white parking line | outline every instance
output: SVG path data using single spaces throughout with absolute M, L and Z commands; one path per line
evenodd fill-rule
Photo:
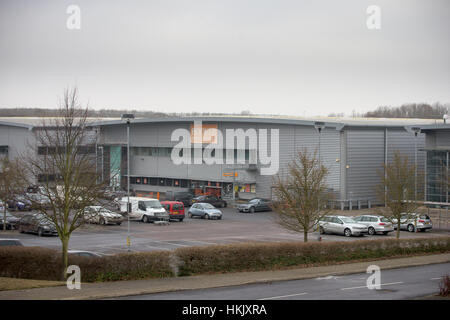
M 442 278 L 439 277 L 437 278 L 432 278 L 429 280 L 440 280 Z
M 357 287 L 341 288 L 341 290 L 349 290 L 354 289 L 367 288 L 367 286 L 359 286 Z M 390 283 L 380 284 L 380 286 L 384 286 L 398 284 L 402 284 L 405 282 L 392 282 L 394 283 Z
M 269 300 L 283 298 L 288 297 L 299 296 L 309 294 L 305 292 L 302 293 L 294 294 L 278 296 L 263 298 L 257 299 L 260 300 Z

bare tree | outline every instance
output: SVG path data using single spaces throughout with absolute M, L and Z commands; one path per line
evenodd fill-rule
M 377 197 L 380 201 L 385 203 L 386 208 L 379 209 L 387 219 L 397 226 L 396 238 L 400 239 L 400 227 L 402 214 L 408 217 L 419 208 L 418 199 L 422 199 L 423 189 L 422 179 L 418 177 L 417 194 L 417 200 L 415 196 L 415 165 L 409 162 L 408 156 L 400 154 L 397 150 L 394 154 L 393 162 L 383 163 L 384 171 L 379 171 L 381 182 L 376 188 Z
M 316 227 L 317 223 L 324 215 L 330 211 L 328 204 L 332 198 L 332 194 L 327 187 L 326 179 L 329 170 L 318 160 L 315 153 L 311 156 L 306 149 L 298 153 L 297 157 L 288 165 L 288 174 L 284 177 L 279 174 L 276 177 L 274 192 L 275 198 L 274 207 L 277 214 L 277 222 L 286 229 L 303 233 L 305 242 L 308 242 L 308 233 Z
M 18 162 L 17 159 L 13 161 L 9 160 L 6 156 L 0 159 L 0 200 L 3 204 L 4 208 L 3 217 L 3 230 L 6 230 L 7 225 L 6 220 L 6 214 L 9 201 L 14 201 L 16 195 L 22 193 L 24 186 L 23 181 L 21 178 L 21 173 L 22 171 Z
M 32 196 L 30 200 L 44 219 L 50 221 L 55 227 L 62 245 L 62 258 L 64 269 L 62 273 L 63 279 L 67 276 L 66 272 L 68 264 L 68 252 L 69 242 L 72 232 L 84 223 L 84 207 L 97 203 L 103 192 L 104 184 L 99 178 L 96 169 L 95 143 L 97 138 L 95 130 L 89 126 L 87 117 L 89 108 L 82 108 L 77 101 L 77 88 L 70 90 L 65 90 L 63 100 L 60 104 L 58 117 L 48 122 L 43 122 L 42 126 L 35 130 L 35 147 L 34 154 L 26 157 L 24 162 L 31 185 L 36 177 L 39 179 L 40 185 L 38 193 L 47 200 L 46 204 Z

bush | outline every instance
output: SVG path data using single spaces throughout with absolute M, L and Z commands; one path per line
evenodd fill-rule
M 443 276 L 440 283 L 440 291 L 439 295 L 442 296 L 449 296 L 450 294 L 450 276 L 448 275 L 444 276 Z
M 305 266 L 313 264 L 335 263 L 345 261 L 381 258 L 413 254 L 446 252 L 450 251 L 450 237 L 446 238 L 412 239 L 364 240 L 351 242 L 309 243 L 256 243 L 236 244 L 202 247 L 189 247 L 176 249 L 175 253 L 181 261 L 179 275 L 189 275 L 207 273 L 266 270 L 295 266 Z
M 69 264 L 79 265 L 81 272 L 81 282 L 110 281 L 168 277 L 179 275 L 186 275 L 229 272 L 269 270 L 291 267 L 303 267 L 318 264 L 327 264 L 366 259 L 375 259 L 416 254 L 450 252 L 450 237 L 441 238 L 408 239 L 364 240 L 350 242 L 278 243 L 252 243 L 179 248 L 173 251 L 161 251 L 119 254 L 100 258 L 90 258 L 74 256 L 69 258 Z M 44 280 L 60 280 L 62 267 L 60 251 L 36 247 L 0 247 L 0 276 Z
M 73 264 L 79 266 L 81 270 L 81 278 L 82 282 L 122 280 L 164 277 L 169 277 L 173 275 L 169 262 L 170 253 L 163 251 L 157 251 L 153 252 L 133 253 L 120 254 L 98 258 L 91 258 L 75 256 L 69 257 L 69 265 Z M 49 280 L 61 280 L 62 268 L 61 253 L 55 250 L 37 247 L 0 247 L 0 276 L 30 279 Z

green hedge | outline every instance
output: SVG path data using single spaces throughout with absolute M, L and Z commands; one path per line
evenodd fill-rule
M 69 264 L 79 265 L 81 271 L 82 282 L 110 281 L 168 277 L 212 273 L 269 270 L 289 267 L 336 263 L 346 261 L 383 258 L 416 254 L 450 252 L 450 237 L 438 237 L 440 238 L 367 240 L 336 242 L 321 242 L 301 243 L 297 242 L 277 243 L 250 243 L 179 248 L 173 251 L 162 251 L 120 254 L 98 258 L 70 257 Z M 0 277 L 10 277 L 47 280 L 59 280 L 61 276 L 61 256 L 59 252 L 51 249 L 36 247 L 0 247 Z
M 179 275 L 189 275 L 209 273 L 268 270 L 295 266 L 332 263 L 355 260 L 380 258 L 425 253 L 441 253 L 450 251 L 450 237 L 441 238 L 407 239 L 365 240 L 346 242 L 282 243 L 253 243 L 200 247 L 189 247 L 176 249 L 175 253 L 181 261 Z
M 98 258 L 91 258 L 75 256 L 69 258 L 69 264 L 78 265 L 81 270 L 81 278 L 83 282 L 122 280 L 165 277 L 174 276 L 169 261 L 170 253 L 166 251 L 156 251 L 154 252 L 132 253 L 120 254 Z M 60 280 L 62 273 L 61 253 L 55 250 L 37 247 L 0 247 L 0 277 L 10 277 L 30 279 L 49 280 Z

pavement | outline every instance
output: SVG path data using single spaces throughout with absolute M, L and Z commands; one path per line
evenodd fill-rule
M 70 290 L 65 287 L 56 287 L 0 292 L 0 300 L 25 300 L 80 299 L 97 299 L 116 298 L 128 296 L 135 296 L 175 291 L 215 288 L 267 283 L 281 281 L 308 279 L 321 277 L 345 275 L 365 273 L 369 265 L 377 265 L 383 270 L 428 265 L 450 263 L 450 253 L 445 254 L 418 256 L 362 262 L 305 268 L 255 272 L 245 272 L 169 278 L 111 282 L 82 284 L 80 290 Z

